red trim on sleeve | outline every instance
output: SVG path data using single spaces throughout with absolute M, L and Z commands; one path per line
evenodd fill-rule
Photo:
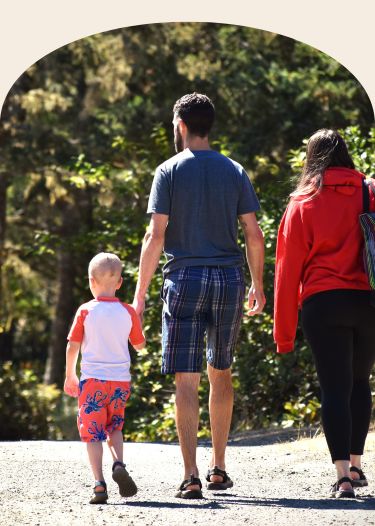
M 83 339 L 84 329 L 84 322 L 86 317 L 88 313 L 88 309 L 83 309 L 80 307 L 77 311 L 71 328 L 67 337 L 68 341 L 72 341 L 81 343 Z
M 139 345 L 145 342 L 145 336 L 144 336 L 140 319 L 133 307 L 125 303 L 121 303 L 126 309 L 130 315 L 132 322 L 132 326 L 131 331 L 129 335 L 129 340 L 132 345 Z

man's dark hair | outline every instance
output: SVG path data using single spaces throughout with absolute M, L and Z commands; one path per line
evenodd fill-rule
M 176 102 L 172 111 L 185 123 L 190 134 L 202 137 L 207 136 L 211 129 L 215 118 L 215 109 L 211 100 L 206 95 L 195 93 L 185 95 L 178 100 Z

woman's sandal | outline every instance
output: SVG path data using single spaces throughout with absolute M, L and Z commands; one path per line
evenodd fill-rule
M 340 485 L 345 482 L 349 482 L 353 488 L 352 479 L 348 477 L 343 477 L 337 481 L 331 488 L 331 497 L 338 498 L 355 498 L 355 494 L 353 489 L 350 490 L 346 490 L 340 489 Z
M 95 484 L 93 489 L 94 493 L 94 494 L 90 501 L 88 502 L 91 504 L 106 504 L 106 503 L 108 499 L 107 488 L 105 481 L 95 481 Z M 96 491 L 97 486 L 98 487 L 103 487 L 105 491 Z
M 112 479 L 118 484 L 119 488 L 119 492 L 122 497 L 129 497 L 134 496 L 137 492 L 137 486 L 128 472 L 125 467 L 125 464 L 119 461 L 114 461 L 112 468 Z M 116 468 L 116 466 L 120 466 L 120 468 Z
M 188 499 L 203 499 L 203 495 L 201 490 L 202 488 L 202 484 L 199 478 L 195 477 L 192 473 L 189 479 L 184 480 L 179 487 L 175 497 L 179 498 Z M 198 485 L 200 489 L 198 490 L 196 489 L 192 490 L 186 489 L 191 485 Z
M 350 472 L 354 472 L 358 474 L 359 475 L 359 479 L 352 479 L 352 486 L 355 487 L 361 487 L 368 486 L 368 482 L 362 470 L 354 466 L 351 466 L 350 468 Z
M 206 477 L 207 483 L 207 490 L 225 490 L 233 486 L 233 482 L 230 478 L 225 470 L 222 470 L 216 466 L 213 468 L 208 470 Z M 221 476 L 223 478 L 222 482 L 211 482 L 211 475 Z

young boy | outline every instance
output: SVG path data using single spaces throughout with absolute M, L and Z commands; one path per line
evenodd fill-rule
M 109 253 L 99 253 L 90 262 L 88 270 L 90 289 L 95 299 L 80 306 L 75 316 L 68 338 L 66 357 L 66 377 L 63 390 L 69 395 L 78 398 L 78 412 L 77 423 L 81 440 L 87 443 L 87 451 L 95 481 L 94 494 L 90 501 L 91 504 L 107 503 L 108 495 L 102 469 L 103 441 L 107 441 L 113 459 L 112 478 L 118 484 L 121 497 L 128 497 L 136 494 L 137 487 L 123 464 L 123 438 L 122 431 L 126 402 L 130 393 L 130 359 L 128 347 L 128 338 L 136 350 L 144 348 L 145 342 L 140 320 L 131 306 L 120 302 L 115 295 L 122 283 L 121 273 L 122 269 L 121 261 L 116 255 Z M 80 349 L 82 356 L 80 382 L 76 374 L 77 360 Z

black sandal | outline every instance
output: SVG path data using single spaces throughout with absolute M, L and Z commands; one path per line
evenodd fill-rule
M 229 488 L 233 487 L 233 482 L 230 478 L 225 470 L 222 470 L 216 466 L 213 468 L 208 470 L 206 477 L 207 482 L 207 490 L 225 490 Z M 211 482 L 211 476 L 213 475 L 221 476 L 223 478 L 222 482 Z
M 126 469 L 125 464 L 119 461 L 114 461 L 112 468 L 112 479 L 118 484 L 119 488 L 119 492 L 122 497 L 130 497 L 135 495 L 138 490 L 136 485 L 132 478 Z M 118 466 L 122 469 L 114 469 Z
M 349 482 L 353 488 L 352 479 L 348 477 L 343 477 L 337 481 L 331 488 L 331 497 L 338 498 L 355 498 L 355 494 L 353 489 L 350 490 L 344 490 L 340 489 L 340 485 L 344 482 Z
M 358 474 L 359 475 L 359 479 L 352 479 L 352 486 L 355 487 L 361 487 L 368 486 L 368 482 L 362 470 L 362 469 L 353 466 L 350 467 L 350 472 L 354 472 Z
M 93 487 L 94 494 L 90 501 L 88 502 L 91 504 L 106 504 L 108 497 L 107 490 L 107 486 L 105 481 L 101 481 L 97 480 L 95 482 L 94 489 Z M 105 491 L 96 491 L 97 486 L 98 487 L 103 487 Z
M 202 488 L 202 484 L 199 478 L 195 477 L 192 473 L 189 479 L 184 480 L 179 487 L 177 492 L 174 496 L 178 498 L 189 499 L 203 499 L 203 495 L 201 490 Z M 191 485 L 198 485 L 200 489 L 198 490 L 192 490 L 186 489 Z

